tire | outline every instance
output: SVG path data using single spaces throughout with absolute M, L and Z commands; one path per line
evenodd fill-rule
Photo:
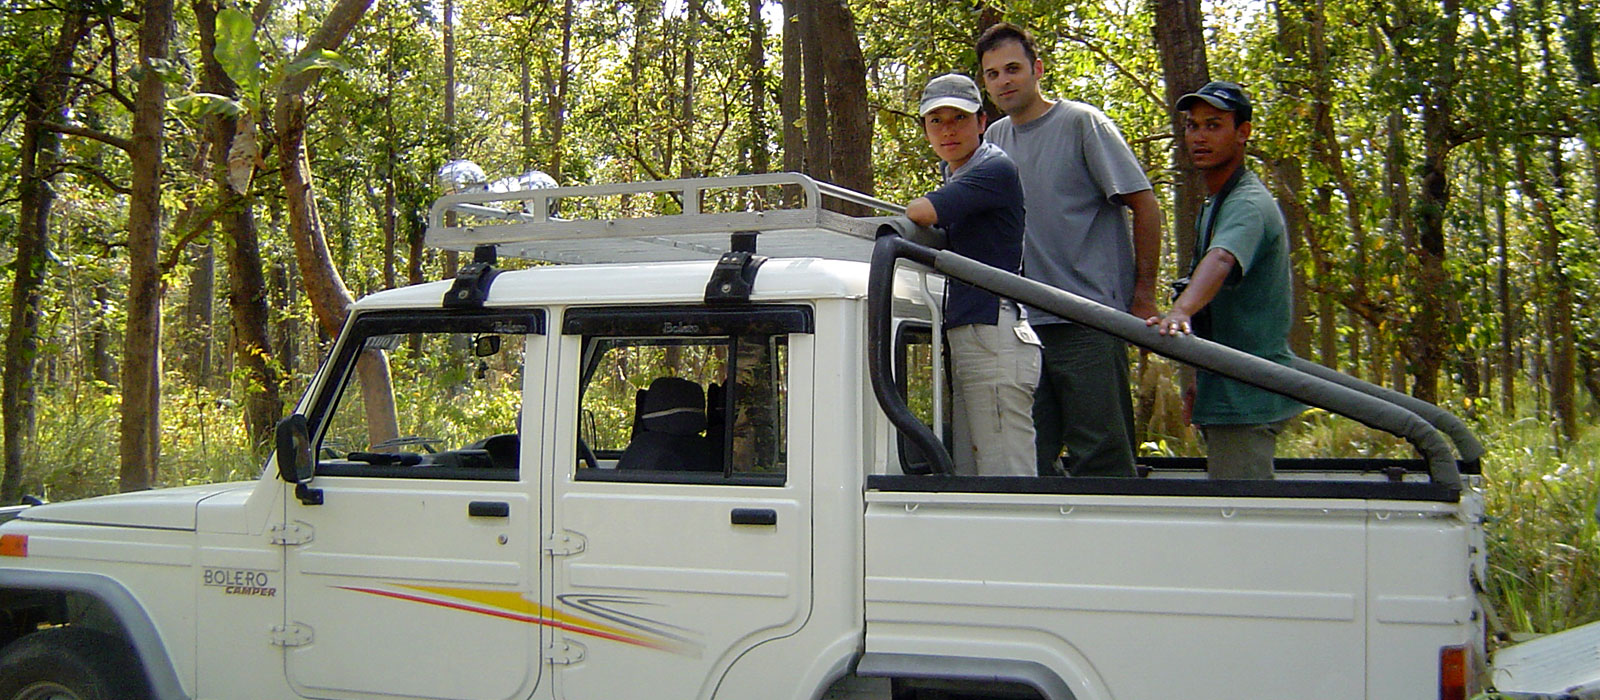
M 148 700 L 150 696 L 144 673 L 131 646 L 123 639 L 105 633 L 71 627 L 57 627 L 28 634 L 0 650 L 0 700 Z

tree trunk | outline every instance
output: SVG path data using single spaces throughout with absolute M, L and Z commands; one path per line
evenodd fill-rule
M 191 268 L 188 277 L 187 294 L 182 315 L 183 322 L 182 335 L 183 371 L 193 385 L 200 387 L 210 387 L 212 372 L 212 357 L 215 290 L 215 254 L 213 246 L 190 244 L 188 248 Z
M 28 89 L 23 107 L 24 124 L 18 166 L 19 188 L 13 283 L 9 319 L 6 327 L 3 387 L 0 391 L 0 410 L 3 414 L 3 475 L 0 479 L 0 504 L 14 504 L 20 499 L 24 469 L 23 448 L 34 422 L 36 392 L 35 365 L 44 276 L 50 243 L 49 224 L 55 197 L 54 176 L 60 149 L 60 135 L 39 126 L 43 122 L 62 122 L 68 99 L 68 76 L 72 71 L 73 53 L 86 32 L 85 13 L 77 11 L 65 12 L 46 66 L 40 71 L 38 82 Z
M 281 367 L 282 376 L 294 377 L 298 363 L 297 340 L 299 333 L 299 322 L 293 314 L 286 315 L 276 329 L 274 348 L 275 357 Z M 292 261 L 280 261 L 273 265 L 273 284 L 277 298 L 276 302 L 277 308 L 287 309 L 294 308 L 298 303 L 298 285 Z
M 1177 172 L 1174 196 L 1173 230 L 1180 276 L 1186 275 L 1193 266 L 1194 224 L 1203 208 L 1206 192 L 1201 173 L 1194 168 L 1185 144 L 1182 114 L 1170 109 L 1181 96 L 1199 89 L 1210 79 L 1205 47 L 1203 17 L 1200 0 L 1151 0 L 1155 15 L 1154 34 L 1161 60 L 1166 102 L 1170 113 L 1170 127 L 1173 138 L 1173 164 Z
M 782 123 L 784 171 L 797 173 L 805 171 L 805 133 L 802 125 L 801 96 L 804 89 L 802 58 L 801 21 L 798 12 L 802 0 L 782 0 L 784 22 L 782 30 L 782 89 L 780 95 L 780 112 Z
M 269 336 L 269 313 L 266 284 L 253 203 L 248 193 L 240 193 L 229 183 L 229 152 L 236 138 L 254 138 L 253 128 L 241 131 L 239 118 L 218 114 L 209 119 L 213 179 L 218 189 L 218 214 L 228 245 L 229 305 L 235 366 L 244 369 L 244 408 L 246 429 L 251 446 L 257 450 L 270 450 L 276 423 L 283 414 L 282 387 L 283 377 L 273 356 Z M 233 97 L 238 88 L 215 58 L 215 20 L 218 9 L 213 0 L 195 0 L 192 4 L 201 31 L 202 85 L 208 92 Z
M 1387 217 L 1391 235 L 1398 234 L 1404 250 L 1412 249 L 1415 238 L 1413 219 L 1407 214 L 1411 207 L 1409 184 L 1406 173 L 1409 169 L 1409 156 L 1404 143 L 1406 116 L 1397 108 L 1388 114 L 1386 126 L 1387 138 L 1386 156 L 1384 169 L 1386 198 L 1389 203 Z M 1388 376 L 1388 386 L 1397 391 L 1406 391 L 1403 371 L 1408 363 L 1395 363 L 1383 353 L 1374 352 L 1372 372 L 1374 376 Z M 1393 343 L 1383 343 L 1391 346 L 1390 352 L 1399 351 L 1403 356 L 1410 353 L 1411 338 L 1396 338 Z M 1393 327 L 1387 329 L 1381 323 L 1374 327 L 1374 338 L 1381 337 L 1386 330 L 1393 332 Z
M 105 311 L 112 306 L 111 292 L 106 281 L 95 281 L 92 286 L 96 312 L 90 324 L 89 378 L 109 388 L 116 385 L 120 372 L 111 350 L 113 332 Z
M 1550 391 L 1552 409 L 1556 416 L 1563 444 L 1574 439 L 1578 430 L 1575 393 L 1576 353 L 1572 315 L 1575 297 L 1563 254 L 1565 234 L 1555 220 L 1554 211 L 1564 207 L 1567 189 L 1562 139 L 1552 135 L 1547 143 L 1548 163 L 1552 187 L 1547 199 L 1531 180 L 1523 183 L 1524 191 L 1533 197 L 1535 210 L 1545 233 L 1540 238 L 1541 256 L 1545 263 L 1541 268 L 1547 276 L 1545 287 L 1549 291 L 1546 334 L 1551 343 Z M 1555 58 L 1552 53 L 1547 22 L 1541 21 L 1536 24 L 1543 66 L 1546 93 L 1554 94 L 1559 89 Z M 1541 20 L 1547 16 L 1547 3 L 1541 0 L 1535 3 L 1535 13 Z
M 692 146 L 695 120 L 695 87 L 696 67 L 695 52 L 698 39 L 698 27 L 702 10 L 703 0 L 688 0 L 685 12 L 682 85 L 678 124 L 683 153 L 679 163 L 679 177 L 687 179 L 696 176 L 695 148 Z M 690 203 L 684 203 L 686 208 Z
M 454 161 L 458 156 L 458 141 L 456 118 L 456 108 L 457 86 L 455 65 L 457 60 L 454 37 L 453 4 L 452 0 L 443 0 L 443 31 L 444 93 L 443 118 L 446 135 L 447 159 Z M 456 250 L 448 250 L 443 253 L 443 278 L 447 279 L 455 277 L 459 269 L 459 256 Z M 445 225 L 450 226 L 455 225 L 454 212 L 448 212 Z
M 1306 207 L 1301 196 L 1304 185 L 1304 179 L 1300 164 L 1294 157 L 1272 163 L 1273 170 L 1269 182 L 1276 191 L 1275 196 L 1284 216 L 1290 256 L 1309 255 L 1313 258 L 1313 283 L 1325 283 L 1327 266 L 1320 260 Z M 1288 338 L 1291 349 L 1298 357 L 1311 358 L 1311 327 L 1307 317 L 1310 306 L 1307 282 L 1298 265 L 1291 265 L 1291 290 L 1292 304 L 1291 325 Z
M 397 214 L 398 206 L 396 189 L 397 163 L 396 131 L 394 116 L 394 102 L 397 90 L 397 78 L 394 53 L 395 43 L 392 16 L 386 7 L 382 9 L 386 40 L 384 71 L 386 88 L 384 99 L 384 174 L 382 188 L 382 209 L 378 214 L 384 237 L 384 289 L 392 289 L 398 287 L 397 266 Z M 528 96 L 523 94 L 522 109 L 525 115 L 528 111 Z M 525 79 L 528 71 L 527 63 L 522 61 L 522 70 Z M 525 142 L 528 136 L 524 133 Z
M 830 132 L 825 57 L 828 48 L 825 42 L 821 6 L 833 0 L 796 0 L 801 24 L 804 92 L 806 161 L 805 172 L 816 180 L 833 181 Z
M 872 143 L 873 115 L 867 99 L 865 62 L 862 55 L 853 16 L 845 0 L 816 0 L 821 14 L 822 47 L 826 47 L 824 66 L 831 141 L 831 175 L 834 183 L 868 195 L 874 193 L 874 176 L 872 162 Z M 847 205 L 841 211 L 863 215 L 870 213 L 862 208 Z
M 573 11 L 573 0 L 564 0 L 561 24 L 561 51 L 555 90 L 551 100 L 549 117 L 551 125 L 550 135 L 551 151 L 550 165 L 551 169 L 549 174 L 559 182 L 563 182 L 563 141 L 570 70 Z
M 1501 409 L 1505 419 L 1512 420 L 1516 413 L 1515 379 L 1516 373 L 1514 341 L 1517 336 L 1517 320 L 1513 313 L 1510 286 L 1506 191 L 1504 174 L 1500 172 L 1502 153 L 1497 140 L 1490 140 L 1490 158 L 1493 163 L 1495 202 L 1496 251 L 1499 262 L 1496 272 L 1496 297 L 1500 318 L 1500 336 L 1499 340 Z
M 748 0 L 749 41 L 746 58 L 749 75 L 750 105 L 749 122 L 749 171 L 753 173 L 764 173 L 770 170 L 766 121 L 766 69 L 764 43 L 766 35 L 766 27 L 761 15 L 763 0 Z
M 159 260 L 162 226 L 160 184 L 163 159 L 163 124 L 166 90 L 155 63 L 167 59 L 173 16 L 173 0 L 149 0 L 142 5 L 139 46 L 140 60 L 144 73 L 138 81 L 132 127 L 131 176 L 132 180 L 128 220 L 129 283 L 121 383 L 123 395 L 120 411 L 120 489 L 125 492 L 148 489 L 155 483 L 159 462 L 161 295 Z
M 335 337 L 344 325 L 352 299 L 332 260 L 317 206 L 312 175 L 304 144 L 306 109 L 303 94 L 315 77 L 314 73 L 300 73 L 285 80 L 280 86 L 274 111 L 280 165 L 296 258 L 309 299 L 322 331 Z M 380 353 L 365 353 L 358 367 L 366 409 L 370 443 L 375 444 L 398 434 L 387 363 Z M 340 0 L 326 15 L 324 22 L 302 49 L 301 56 L 323 49 L 336 49 L 348 34 L 373 0 Z
M 1431 29 L 1424 38 L 1418 25 L 1407 26 L 1395 46 L 1402 64 L 1424 74 L 1421 113 L 1424 146 L 1419 181 L 1419 199 L 1412 213 L 1417 225 L 1415 287 L 1418 313 L 1414 321 L 1414 397 L 1435 403 L 1438 399 L 1438 378 L 1451 343 L 1445 307 L 1454 292 L 1451 278 L 1444 268 L 1445 250 L 1445 226 L 1450 201 L 1448 158 L 1459 138 L 1453 120 L 1453 89 L 1458 78 L 1456 70 L 1456 38 L 1459 15 L 1458 0 L 1442 0 L 1439 17 L 1430 20 Z M 1413 14 L 1407 0 L 1401 1 L 1398 14 L 1403 17 Z M 1424 41 L 1431 56 L 1424 58 Z
M 1337 345 L 1337 315 L 1334 295 L 1332 291 L 1336 284 L 1333 272 L 1334 264 L 1320 237 L 1308 236 L 1308 247 L 1312 248 L 1313 269 L 1317 291 L 1317 309 L 1316 318 L 1318 346 L 1318 360 L 1324 365 L 1332 369 L 1339 369 Z M 1319 221 L 1326 222 L 1332 219 L 1332 190 L 1326 187 L 1318 187 L 1315 207 Z M 1306 311 L 1300 311 L 1303 318 Z M 1306 230 L 1311 231 L 1309 223 Z
M 525 25 L 528 36 L 523 39 L 523 53 L 519 60 L 518 83 L 520 103 L 519 114 L 519 126 L 520 142 L 519 167 L 524 173 L 538 168 L 534 140 L 534 134 L 532 80 L 532 52 L 536 50 L 533 39 L 535 23 L 530 18 Z

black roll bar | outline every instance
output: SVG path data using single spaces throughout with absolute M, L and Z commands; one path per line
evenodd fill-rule
M 1046 310 L 1063 319 L 1091 327 L 1158 354 L 1346 417 L 1409 441 L 1427 463 L 1431 482 L 1459 491 L 1461 487 L 1460 472 L 1449 443 L 1430 422 L 1419 415 L 1416 403 L 1431 407 L 1434 420 L 1446 424 L 1465 460 L 1475 462 L 1482 454 L 1482 446 L 1460 422 L 1441 409 L 1408 397 L 1401 401 L 1354 378 L 1337 379 L 1303 365 L 1284 366 L 1196 336 L 1165 336 L 1132 315 L 947 251 L 940 251 L 907 240 L 891 229 L 881 230 L 872 255 L 868 287 L 868 344 L 873 392 L 893 424 L 927 457 L 935 473 L 950 473 L 951 460 L 931 431 L 914 416 L 893 385 L 892 295 L 895 263 L 904 258 L 987 291 Z

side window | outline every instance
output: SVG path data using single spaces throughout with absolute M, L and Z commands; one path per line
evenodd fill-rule
M 899 391 L 914 415 L 937 434 L 945 445 L 950 444 L 951 436 L 949 382 L 945 381 L 936 382 L 932 328 L 927 322 L 906 322 L 899 325 L 896 337 L 896 381 Z M 900 465 L 903 472 L 909 474 L 927 474 L 930 469 L 929 463 L 900 431 L 896 431 Z M 934 419 L 936 407 L 941 415 L 937 425 Z M 948 367 L 947 363 L 941 363 L 939 367 Z
M 529 335 L 541 329 L 540 319 L 528 313 L 464 316 L 457 314 L 370 315 L 357 320 L 342 345 L 337 361 L 344 380 L 325 388 L 320 415 L 324 417 L 318 449 L 317 475 L 516 480 L 521 438 L 519 432 L 524 353 Z
M 608 316 L 605 310 L 588 309 L 569 312 L 567 332 L 583 335 L 583 369 L 579 403 L 577 479 L 585 480 L 648 481 L 695 483 L 782 484 L 787 473 L 787 430 L 789 333 L 809 332 L 810 312 L 805 307 L 759 307 L 739 310 L 703 309 L 632 311 L 624 318 Z

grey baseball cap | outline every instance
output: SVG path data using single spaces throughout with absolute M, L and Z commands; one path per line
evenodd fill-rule
M 925 116 L 930 112 L 941 107 L 950 106 L 972 114 L 978 113 L 982 108 L 982 99 L 977 86 L 971 78 L 957 73 L 950 73 L 933 78 L 922 91 L 919 109 L 919 115 Z
M 1233 82 L 1221 81 L 1211 81 L 1195 92 L 1180 97 L 1176 104 L 1176 108 L 1181 111 L 1188 110 L 1196 100 L 1203 100 L 1217 109 L 1234 112 L 1238 123 L 1251 122 L 1252 104 L 1241 86 Z

